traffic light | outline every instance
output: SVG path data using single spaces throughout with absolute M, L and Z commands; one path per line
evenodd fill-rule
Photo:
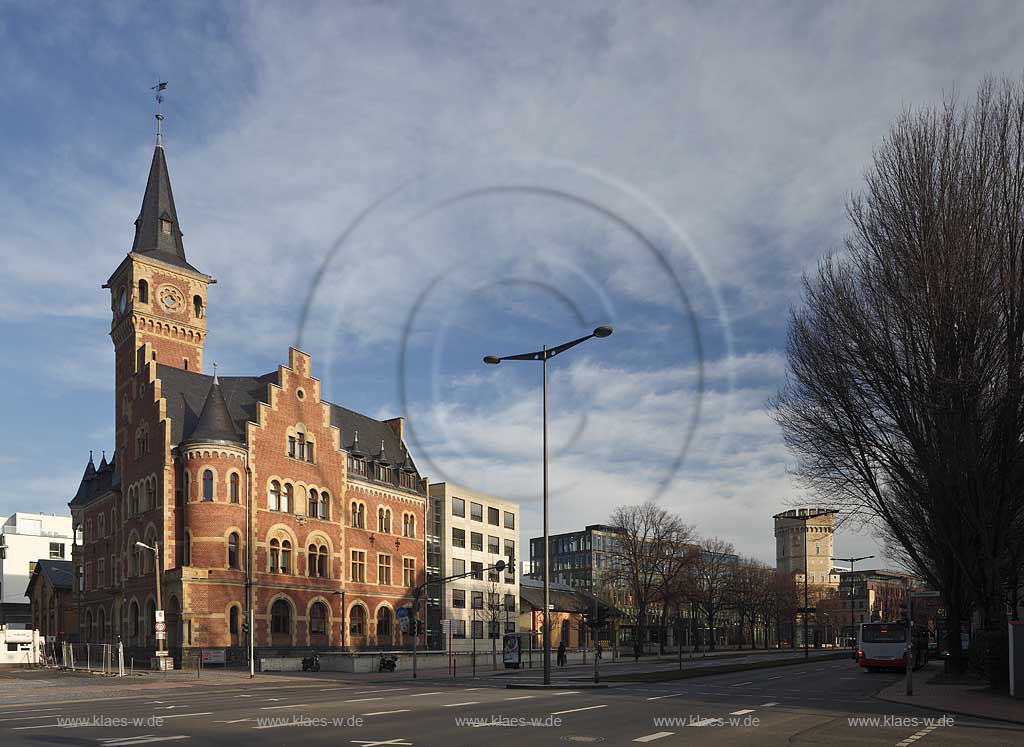
M 243 636 L 248 636 L 249 632 L 249 624 L 247 620 L 245 620 L 242 624 L 242 630 Z

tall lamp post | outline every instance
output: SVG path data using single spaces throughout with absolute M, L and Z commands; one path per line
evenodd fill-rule
M 547 685 L 551 684 L 551 652 L 549 622 L 550 602 L 550 559 L 549 536 L 548 453 L 547 412 L 547 360 L 594 337 L 603 338 L 610 336 L 614 330 L 609 326 L 599 326 L 590 334 L 551 348 L 544 345 L 541 351 L 507 356 L 487 356 L 483 358 L 485 364 L 496 365 L 505 360 L 541 361 L 543 374 L 543 519 L 544 545 L 544 621 L 543 625 L 544 645 L 544 673 L 543 682 Z
M 856 637 L 856 626 L 854 612 L 854 602 L 853 589 L 854 579 L 852 575 L 854 571 L 854 563 L 862 560 L 875 558 L 874 554 L 866 556 L 843 558 L 834 557 L 833 559 L 842 562 L 848 562 L 850 565 L 850 587 L 851 623 L 851 634 Z
M 155 581 L 156 587 L 156 610 L 162 610 L 161 597 L 161 588 L 162 560 L 160 550 L 160 544 L 156 543 L 155 547 L 147 545 L 140 541 L 136 541 L 136 546 L 142 549 L 148 550 L 154 554 Z M 163 652 L 163 638 L 157 636 L 156 640 L 157 648 L 157 652 Z M 153 635 L 157 635 L 155 630 Z

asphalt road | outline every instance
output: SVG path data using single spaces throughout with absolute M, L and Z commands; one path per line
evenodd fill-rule
M 899 676 L 860 672 L 853 661 L 835 660 L 711 676 L 649 686 L 625 683 L 604 689 L 523 690 L 505 688 L 501 677 L 471 682 L 393 680 L 368 682 L 351 676 L 320 672 L 283 685 L 255 682 L 232 687 L 196 686 L 159 695 L 150 690 L 131 697 L 107 698 L 98 686 L 95 699 L 85 702 L 0 706 L 0 745 L 91 745 L 107 747 L 148 744 L 360 745 L 431 746 L 539 744 L 680 745 L 689 743 L 731 745 L 993 745 L 1024 744 L 1024 728 L 956 717 L 943 721 L 942 714 L 879 701 L 872 694 Z

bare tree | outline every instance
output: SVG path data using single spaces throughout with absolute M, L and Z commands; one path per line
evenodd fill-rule
M 766 574 L 767 567 L 759 561 L 749 558 L 740 558 L 731 577 L 731 581 L 727 589 L 728 606 L 736 613 L 740 629 L 739 648 L 743 648 L 746 630 L 750 631 L 751 648 L 755 647 L 756 636 L 755 628 L 758 617 L 762 614 L 765 599 L 770 592 L 770 575 Z
M 703 613 L 710 632 L 710 647 L 713 651 L 715 647 L 714 631 L 720 614 L 728 605 L 730 598 L 730 590 L 736 568 L 736 559 L 733 546 L 729 543 L 716 537 L 701 540 L 693 557 L 692 572 L 692 592 L 694 601 Z
M 772 404 L 787 444 L 798 460 L 798 473 L 810 488 L 851 513 L 871 518 L 900 550 L 909 565 L 942 592 L 948 614 L 950 654 L 958 664 L 960 619 L 976 606 L 991 636 L 1001 631 L 1013 548 L 1024 541 L 1020 531 L 1024 494 L 1019 488 L 1024 471 L 1024 90 L 1020 84 L 983 84 L 973 105 L 961 108 L 951 100 L 941 108 L 903 114 L 875 153 L 864 193 L 851 199 L 848 210 L 852 228 L 843 259 L 825 258 L 814 277 L 805 280 L 805 305 L 793 312 L 788 340 L 789 380 Z
M 634 655 L 637 660 L 642 653 L 652 613 L 665 595 L 666 576 L 675 577 L 665 569 L 673 568 L 679 562 L 675 555 L 686 542 L 691 530 L 680 518 L 651 502 L 635 506 L 620 506 L 613 511 L 610 522 L 618 534 L 616 549 L 613 556 L 613 578 L 628 590 L 631 600 L 636 633 L 634 640 Z

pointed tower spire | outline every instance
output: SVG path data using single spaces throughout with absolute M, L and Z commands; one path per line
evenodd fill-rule
M 87 480 L 91 479 L 95 476 L 96 472 L 93 457 L 93 452 L 94 451 L 90 450 L 89 459 L 84 473 L 83 480 Z
M 219 380 L 215 375 L 196 424 L 184 442 L 224 442 L 236 444 L 241 442 L 224 398 Z

